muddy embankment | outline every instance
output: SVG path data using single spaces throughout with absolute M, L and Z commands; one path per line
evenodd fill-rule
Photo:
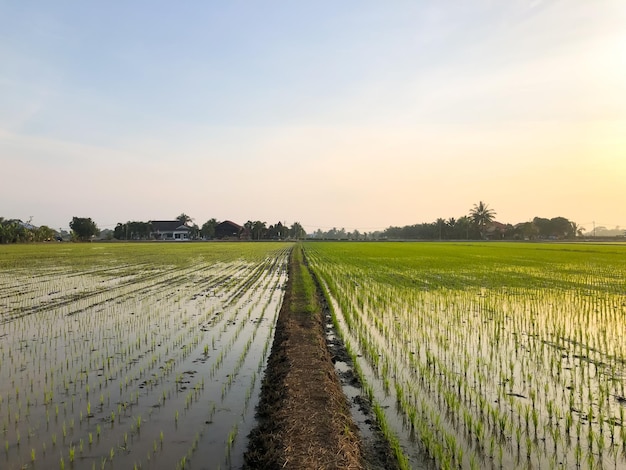
M 278 318 L 272 351 L 269 358 L 257 411 L 258 425 L 251 433 L 244 469 L 392 469 L 398 466 L 383 438 L 361 440 L 361 434 L 352 417 L 350 405 L 342 389 L 342 380 L 350 382 L 350 386 L 359 386 L 356 377 L 348 371 L 341 372 L 341 381 L 333 362 L 349 363 L 349 358 L 337 337 L 327 330 L 331 328 L 328 310 L 314 280 L 304 262 L 302 248 L 297 245 L 290 256 L 289 277 L 282 307 Z M 368 405 L 359 397 L 358 404 L 359 414 L 368 413 Z M 369 418 L 368 426 L 374 425 L 374 418 Z

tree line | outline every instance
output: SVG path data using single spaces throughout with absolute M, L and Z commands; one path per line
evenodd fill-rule
M 335 227 L 327 231 L 318 230 L 313 234 L 313 238 L 336 240 L 340 239 L 353 240 L 457 240 L 526 240 L 549 239 L 572 239 L 578 236 L 582 236 L 582 228 L 575 223 L 563 217 L 546 218 L 536 217 L 531 221 L 513 225 L 509 223 L 505 224 L 495 221 L 496 212 L 481 200 L 471 208 L 468 214 L 455 218 L 437 218 L 434 222 L 402 226 L 391 226 L 381 231 L 360 233 L 357 229 L 351 232 Z
M 304 239 L 307 235 L 305 230 L 299 222 L 295 222 L 290 226 L 285 225 L 280 221 L 275 224 L 268 226 L 266 222 L 258 221 L 247 221 L 244 225 L 244 233 L 249 234 L 249 238 L 255 240 L 288 239 Z
M 30 242 L 40 242 L 67 239 L 68 234 L 71 241 L 90 241 L 102 233 L 92 218 L 82 217 L 73 217 L 69 223 L 70 233 L 57 231 L 46 226 L 35 227 L 18 219 L 6 219 L 0 216 L 0 244 Z M 274 224 L 268 224 L 263 221 L 253 221 L 249 220 L 241 228 L 240 239 L 258 240 L 306 239 L 306 233 L 300 222 L 295 222 L 290 226 L 280 221 Z M 129 221 L 124 223 L 118 223 L 113 231 L 108 231 L 109 238 L 120 240 L 150 240 L 153 236 L 154 230 L 151 222 L 135 221 Z M 221 222 L 214 218 L 209 219 L 200 227 L 194 223 L 192 218 L 183 213 L 175 219 L 188 228 L 190 240 L 210 240 L 216 238 L 216 228 Z
M 18 219 L 5 219 L 4 217 L 0 217 L 0 244 L 30 242 L 37 242 L 50 241 L 56 238 L 58 232 L 45 225 L 38 227 L 34 227 L 28 222 L 24 222 Z
M 564 217 L 544 218 L 536 217 L 531 221 L 515 224 L 505 224 L 495 221 L 496 212 L 481 200 L 469 210 L 468 214 L 457 218 L 438 218 L 433 222 L 402 226 L 391 226 L 381 231 L 367 232 L 362 233 L 357 230 L 350 232 L 335 227 L 327 231 L 319 229 L 309 236 L 316 239 L 345 240 L 376 240 L 393 239 L 416 240 L 480 240 L 487 239 L 496 240 L 572 239 L 582 235 L 582 227 Z M 0 243 L 39 242 L 60 239 L 61 233 L 46 226 L 35 227 L 18 219 L 5 219 L 0 216 Z M 291 239 L 302 239 L 308 236 L 300 223 L 295 222 L 290 226 L 282 222 L 271 224 L 258 220 L 248 220 L 242 227 L 238 238 L 252 240 Z M 129 221 L 117 224 L 109 234 L 110 238 L 121 240 L 150 240 L 154 232 L 151 222 Z M 201 239 L 208 240 L 216 238 L 216 229 L 221 223 L 213 217 L 200 226 L 194 223 L 194 219 L 183 212 L 175 218 L 189 229 L 189 238 L 197 240 Z M 73 217 L 69 223 L 71 240 L 88 241 L 100 234 L 98 226 L 91 218 Z
M 60 231 L 57 231 L 45 225 L 37 227 L 33 226 L 30 222 L 24 222 L 19 219 L 6 219 L 0 216 L 0 244 L 31 242 L 41 242 L 57 240 L 62 240 L 62 237 L 68 233 Z M 70 239 L 76 241 L 85 241 L 97 236 L 100 232 L 96 224 L 89 218 L 73 217 L 69 224 L 71 230 Z
M 445 220 L 440 218 L 431 223 L 425 223 L 401 227 L 390 227 L 384 230 L 379 236 L 380 238 L 395 239 L 461 240 L 527 240 L 550 239 L 572 239 L 578 236 L 582 235 L 576 224 L 563 217 L 557 217 L 550 219 L 535 217 L 532 221 L 516 224 L 489 223 L 482 227 L 478 226 L 472 219 L 464 216 L 457 219 L 451 218 Z
M 279 221 L 275 224 L 268 225 L 265 221 L 253 221 L 249 220 L 242 226 L 242 230 L 239 238 L 255 240 L 288 239 L 302 239 L 306 237 L 306 233 L 299 222 L 295 222 L 290 226 L 286 225 Z M 152 222 L 145 222 L 130 221 L 125 223 L 118 223 L 113 232 L 113 238 L 120 240 L 147 240 L 151 238 L 153 231 Z M 216 238 L 216 228 L 222 223 L 214 218 L 209 219 L 200 227 L 193 222 L 193 218 L 183 213 L 175 218 L 182 224 L 189 228 L 189 235 L 191 240 L 200 240 L 198 239 L 210 240 Z

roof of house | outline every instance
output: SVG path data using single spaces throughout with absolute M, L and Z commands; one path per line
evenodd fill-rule
M 217 225 L 219 227 L 224 227 L 228 226 L 234 229 L 238 230 L 242 230 L 244 228 L 243 227 L 229 220 L 226 220 Z
M 31 230 L 37 229 L 37 227 L 27 222 L 24 222 L 20 220 L 18 220 L 17 223 L 21 226 L 26 229 Z
M 508 225 L 495 221 L 493 221 L 487 226 L 486 231 L 488 232 L 492 232 L 498 230 L 502 231 L 506 229 Z
M 177 220 L 172 221 L 151 221 L 152 227 L 154 232 L 163 232 L 184 231 L 190 231 L 190 228 Z

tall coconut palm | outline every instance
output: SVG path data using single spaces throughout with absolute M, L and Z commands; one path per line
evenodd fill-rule
M 479 201 L 479 204 L 474 204 L 474 207 L 470 210 L 469 215 L 473 222 L 479 229 L 482 238 L 484 238 L 486 226 L 494 220 L 496 213 L 494 210 L 489 208 L 488 204 L 484 203 L 483 201 Z

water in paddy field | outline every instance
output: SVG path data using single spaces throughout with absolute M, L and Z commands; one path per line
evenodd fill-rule
M 436 468 L 433 464 L 418 446 L 413 433 L 407 431 L 407 426 L 400 413 L 388 412 L 396 408 L 396 402 L 390 394 L 384 390 L 383 382 L 374 371 L 356 347 L 359 364 L 374 392 L 374 396 L 381 406 L 387 410 L 386 416 L 389 424 L 398 437 L 403 452 L 409 460 L 411 468 L 428 470 Z M 351 358 L 344 352 L 343 360 L 335 361 L 335 368 L 342 382 L 342 388 L 348 400 L 353 420 L 358 427 L 365 446 L 376 447 L 382 437 L 372 424 L 376 419 L 371 409 L 371 404 L 361 384 L 356 380 Z M 337 339 L 338 335 L 330 319 L 329 312 L 326 327 L 327 343 L 336 343 L 341 341 Z M 345 323 L 341 317 L 339 307 L 333 300 L 333 310 L 340 313 L 337 318 L 340 328 L 345 328 Z M 352 345 L 357 344 L 346 330 L 342 330 Z
M 468 290 L 440 296 L 438 292 L 412 292 L 411 305 L 393 304 L 368 311 L 367 301 L 356 297 L 350 299 L 351 307 L 360 303 L 359 319 L 351 310 L 353 329 L 348 326 L 345 314 L 334 300 L 333 306 L 342 335 L 351 344 L 363 373 L 412 467 L 439 465 L 445 459 L 456 459 L 466 468 L 626 468 L 626 423 L 625 368 L 623 341 L 615 332 L 622 326 L 626 308 L 623 295 L 602 293 L 586 294 L 576 290 Z M 359 393 L 350 385 L 346 390 L 348 397 Z M 340 363 L 337 373 L 342 374 L 346 366 Z M 427 446 L 430 450 L 426 459 L 422 453 Z
M 286 280 L 286 252 L 278 256 L 254 263 L 237 260 L 227 263 L 135 270 L 122 266 L 80 273 L 12 274 L 12 278 L 0 275 L 2 319 L 0 335 L 0 413 L 4 448 L 0 453 L 0 469 L 62 468 L 71 469 L 112 468 L 240 468 L 247 445 L 247 435 L 254 426 L 255 408 Z

